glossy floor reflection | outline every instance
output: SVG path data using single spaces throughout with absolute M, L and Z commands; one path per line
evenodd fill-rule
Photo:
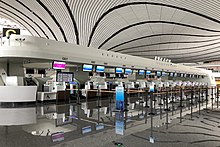
M 62 103 L 56 104 L 56 102 L 34 103 L 0 103 L 0 146 L 5 147 L 40 147 L 58 146 L 62 147 L 67 146 L 76 146 L 74 147 L 85 146 L 95 147 L 100 146 L 114 146 L 112 140 L 124 142 L 125 146 L 131 146 L 131 144 L 136 144 L 136 140 L 149 136 L 148 131 L 142 131 L 149 127 L 149 111 L 145 104 L 136 102 L 127 104 L 125 111 L 121 112 L 115 111 L 115 102 L 108 99 L 100 101 L 98 100 L 92 100 L 88 102 L 83 101 L 79 104 L 73 103 L 66 104 Z M 154 110 L 155 114 L 159 114 L 155 118 L 154 126 L 160 121 L 164 123 L 166 122 L 166 113 L 163 108 L 160 109 L 161 106 L 156 106 Z M 173 107 L 169 113 L 169 122 L 171 116 L 174 115 L 179 116 L 178 103 L 175 103 L 174 108 L 171 103 L 168 107 Z M 123 132 L 117 132 L 125 135 L 118 135 L 114 132 L 117 127 L 123 126 Z M 161 133 L 160 130 L 165 129 L 164 128 L 154 129 L 154 133 Z M 189 111 L 186 103 L 183 112 Z M 204 126 L 210 118 L 209 117 L 204 122 L 200 121 Z M 162 133 L 162 135 L 168 136 L 169 132 Z M 133 139 L 132 143 L 128 143 Z M 163 114 L 160 116 L 160 111 Z M 213 126 L 217 128 L 219 126 Z M 137 135 L 142 133 L 142 135 Z
M 101 100 L 101 106 L 98 105 L 99 101 L 95 100 L 88 102 L 83 102 L 80 104 L 73 103 L 71 104 L 55 104 L 55 102 L 49 103 L 48 102 L 35 104 L 36 103 L 1 103 L 0 106 L 0 145 L 6 147 L 19 147 L 30 146 L 34 147 L 43 146 L 52 146 L 63 142 L 67 142 L 76 139 L 101 132 L 110 129 L 114 129 L 115 125 L 115 113 L 114 102 L 109 102 L 109 100 Z M 133 121 L 138 121 L 137 115 L 142 112 L 139 111 L 140 105 L 129 112 L 129 117 L 127 114 L 125 120 L 127 125 Z M 127 110 L 126 112 L 121 112 L 124 117 L 124 113 L 128 114 Z M 62 138 L 64 133 L 64 141 Z M 56 136 L 54 135 L 59 134 Z

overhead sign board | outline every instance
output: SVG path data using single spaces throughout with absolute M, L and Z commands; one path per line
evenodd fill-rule
M 10 28 L 3 28 L 3 37 L 8 37 L 9 38 L 11 34 L 12 34 L 20 35 L 20 29 Z

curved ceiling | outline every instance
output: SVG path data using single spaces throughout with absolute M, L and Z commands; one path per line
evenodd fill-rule
M 204 1 L 200 0 L 132 0 L 0 0 L 0 17 L 4 17 L 13 20 L 27 29 L 32 35 L 86 46 L 138 56 L 149 58 L 153 58 L 157 56 L 168 58 L 177 63 L 182 62 L 204 62 L 214 60 L 218 60 L 220 56 L 220 15 L 219 13 L 220 1 L 208 0 Z

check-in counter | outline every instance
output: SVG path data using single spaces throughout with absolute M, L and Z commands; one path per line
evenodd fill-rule
M 0 102 L 35 102 L 36 100 L 36 98 L 37 86 L 0 86 Z
M 56 98 L 57 92 L 37 92 L 37 100 L 39 101 L 52 100 L 56 100 Z

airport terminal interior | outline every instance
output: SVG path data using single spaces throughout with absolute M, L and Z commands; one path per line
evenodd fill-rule
M 220 53 L 220 0 L 0 0 L 0 147 L 149 147 L 220 147 Z

